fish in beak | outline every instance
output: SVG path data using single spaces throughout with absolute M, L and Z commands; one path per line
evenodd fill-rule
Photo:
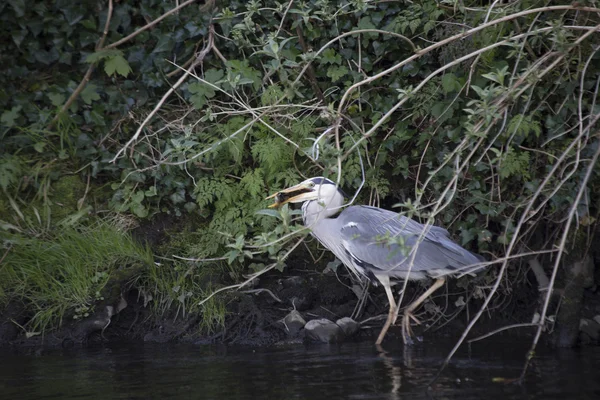
M 274 208 L 279 207 L 287 203 L 300 203 L 309 200 L 313 200 L 317 198 L 317 194 L 314 190 L 314 184 L 310 182 L 304 182 L 286 189 L 284 189 L 266 198 L 267 200 L 274 198 L 276 202 L 270 205 L 269 204 L 269 208 Z

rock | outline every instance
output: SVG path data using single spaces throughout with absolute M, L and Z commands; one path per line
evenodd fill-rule
M 327 319 L 323 318 L 324 319 L 313 320 L 309 321 L 304 327 L 307 337 L 313 340 L 318 341 L 325 343 L 334 343 L 339 342 L 344 338 L 344 334 L 340 326 Z
M 596 315 L 593 319 L 596 323 L 600 324 L 600 315 Z
M 289 336 L 295 336 L 301 329 L 305 327 L 306 322 L 302 316 L 297 310 L 293 310 L 282 320 L 286 328 L 287 332 Z
M 357 333 L 360 327 L 358 323 L 352 319 L 348 317 L 344 317 L 344 318 L 339 319 L 335 322 L 341 329 L 345 336 L 348 337 L 352 336 Z
M 600 337 L 600 324 L 593 320 L 585 319 L 581 319 L 580 324 L 580 331 L 586 333 L 592 340 L 597 341 Z

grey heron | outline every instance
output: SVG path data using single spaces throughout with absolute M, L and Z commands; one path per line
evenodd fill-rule
M 389 328 L 397 319 L 396 303 L 391 290 L 390 278 L 417 280 L 436 279 L 431 287 L 405 309 L 402 322 L 402 335 L 404 343 L 411 343 L 410 318 L 416 319 L 411 313 L 433 293 L 444 284 L 446 276 L 469 273 L 475 270 L 484 258 L 468 251 L 450 239 L 448 231 L 441 227 L 424 225 L 397 213 L 383 209 L 364 205 L 344 207 L 344 194 L 333 181 L 322 177 L 313 177 L 266 198 L 275 198 L 275 203 L 271 207 L 280 206 L 286 203 L 302 203 L 302 216 L 304 225 L 311 229 L 311 234 L 329 250 L 352 271 L 358 275 L 379 281 L 384 288 L 390 305 L 388 316 L 376 343 L 380 345 Z

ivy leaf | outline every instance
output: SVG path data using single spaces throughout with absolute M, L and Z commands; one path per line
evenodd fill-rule
M 133 194 L 131 198 L 132 202 L 137 203 L 141 203 L 143 200 L 145 196 L 144 191 L 140 190 L 138 190 Z
M 473 228 L 471 229 L 465 229 L 461 231 L 460 235 L 461 239 L 461 243 L 463 246 L 467 244 L 476 238 L 477 234 L 476 230 Z
M 131 205 L 131 210 L 136 216 L 140 218 L 144 218 L 148 216 L 148 210 L 143 204 L 139 203 L 135 203 Z
M 120 55 L 114 56 L 106 59 L 104 69 L 108 76 L 112 76 L 116 73 L 126 78 L 130 72 L 132 72 L 131 68 L 126 60 Z
M 157 194 L 156 186 L 153 186 L 144 192 L 145 197 L 147 198 L 156 196 Z
M 90 54 L 86 57 L 85 61 L 88 63 L 95 63 L 102 60 L 107 58 L 119 56 L 123 56 L 123 52 L 121 50 L 113 49 L 107 49 L 99 51 Z
M 255 69 L 249 66 L 249 61 L 247 60 L 239 61 L 241 60 L 229 60 L 226 64 L 232 76 L 241 75 L 241 77 L 245 78 L 253 82 L 253 87 L 256 91 L 259 89 L 262 81 L 261 77 L 262 75 Z
M 25 14 L 25 10 L 26 6 L 24 0 L 8 0 L 8 2 L 13 8 L 17 17 L 23 17 Z
M 438 119 L 442 114 L 446 108 L 448 106 L 443 102 L 436 102 L 438 103 L 434 103 L 433 107 L 431 109 L 431 114 L 434 118 Z
M 191 83 L 188 87 L 188 91 L 193 94 L 190 98 L 191 102 L 196 109 L 200 109 L 206 104 L 207 100 L 215 96 L 215 92 L 213 88 L 208 85 L 201 82 Z
M 361 19 L 356 27 L 360 30 L 367 29 L 375 29 L 377 28 L 373 23 L 370 17 L 366 16 L 362 18 Z M 367 33 L 363 34 L 366 38 L 373 39 L 374 39 L 378 37 L 378 33 L 372 32 L 374 33 Z
M 47 95 L 51 102 L 53 106 L 57 107 L 63 105 L 66 98 L 64 94 L 58 93 L 50 93 Z
M 332 82 L 335 82 L 348 73 L 348 71 L 347 67 L 343 66 L 330 66 L 327 71 L 327 76 L 332 79 Z
M 341 56 L 341 55 L 336 53 L 334 49 L 328 48 L 322 54 L 321 59 L 321 63 L 330 64 L 335 64 L 340 65 L 342 61 Z
M 0 117 L 0 122 L 5 126 L 10 128 L 11 127 L 15 125 L 15 120 L 19 117 L 19 113 L 22 107 L 20 106 L 16 106 L 9 110 L 4 111 Z
M 221 70 L 214 69 L 210 69 L 206 71 L 204 75 L 204 79 L 208 82 L 212 83 L 218 86 L 217 83 L 223 78 L 224 74 L 225 73 Z
M 14 156 L 8 156 L 5 158 L 0 158 L 0 186 L 5 190 L 12 184 L 17 182 L 21 173 L 22 168 L 18 158 Z
M 179 204 L 185 202 L 185 190 L 182 189 L 170 195 L 169 198 L 173 203 L 174 204 Z
M 23 29 L 19 31 L 15 31 L 12 33 L 12 37 L 15 44 L 19 47 L 27 35 L 28 31 L 25 29 Z
M 95 30 L 97 26 L 95 20 L 91 19 L 85 19 L 80 22 L 83 27 L 90 30 Z
M 160 52 L 169 51 L 173 48 L 173 41 L 172 37 L 168 34 L 164 34 L 159 36 L 159 40 L 156 46 L 152 51 L 152 53 L 156 53 Z
M 89 105 L 94 101 L 100 100 L 100 97 L 96 90 L 97 86 L 91 83 L 89 83 L 89 84 L 85 86 L 80 95 L 85 104 Z

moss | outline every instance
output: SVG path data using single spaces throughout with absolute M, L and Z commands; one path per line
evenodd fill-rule
M 80 177 L 76 175 L 64 175 L 52 184 L 50 196 L 50 213 L 53 220 L 58 221 L 78 211 L 78 202 L 85 194 L 86 187 L 85 183 L 81 181 Z

